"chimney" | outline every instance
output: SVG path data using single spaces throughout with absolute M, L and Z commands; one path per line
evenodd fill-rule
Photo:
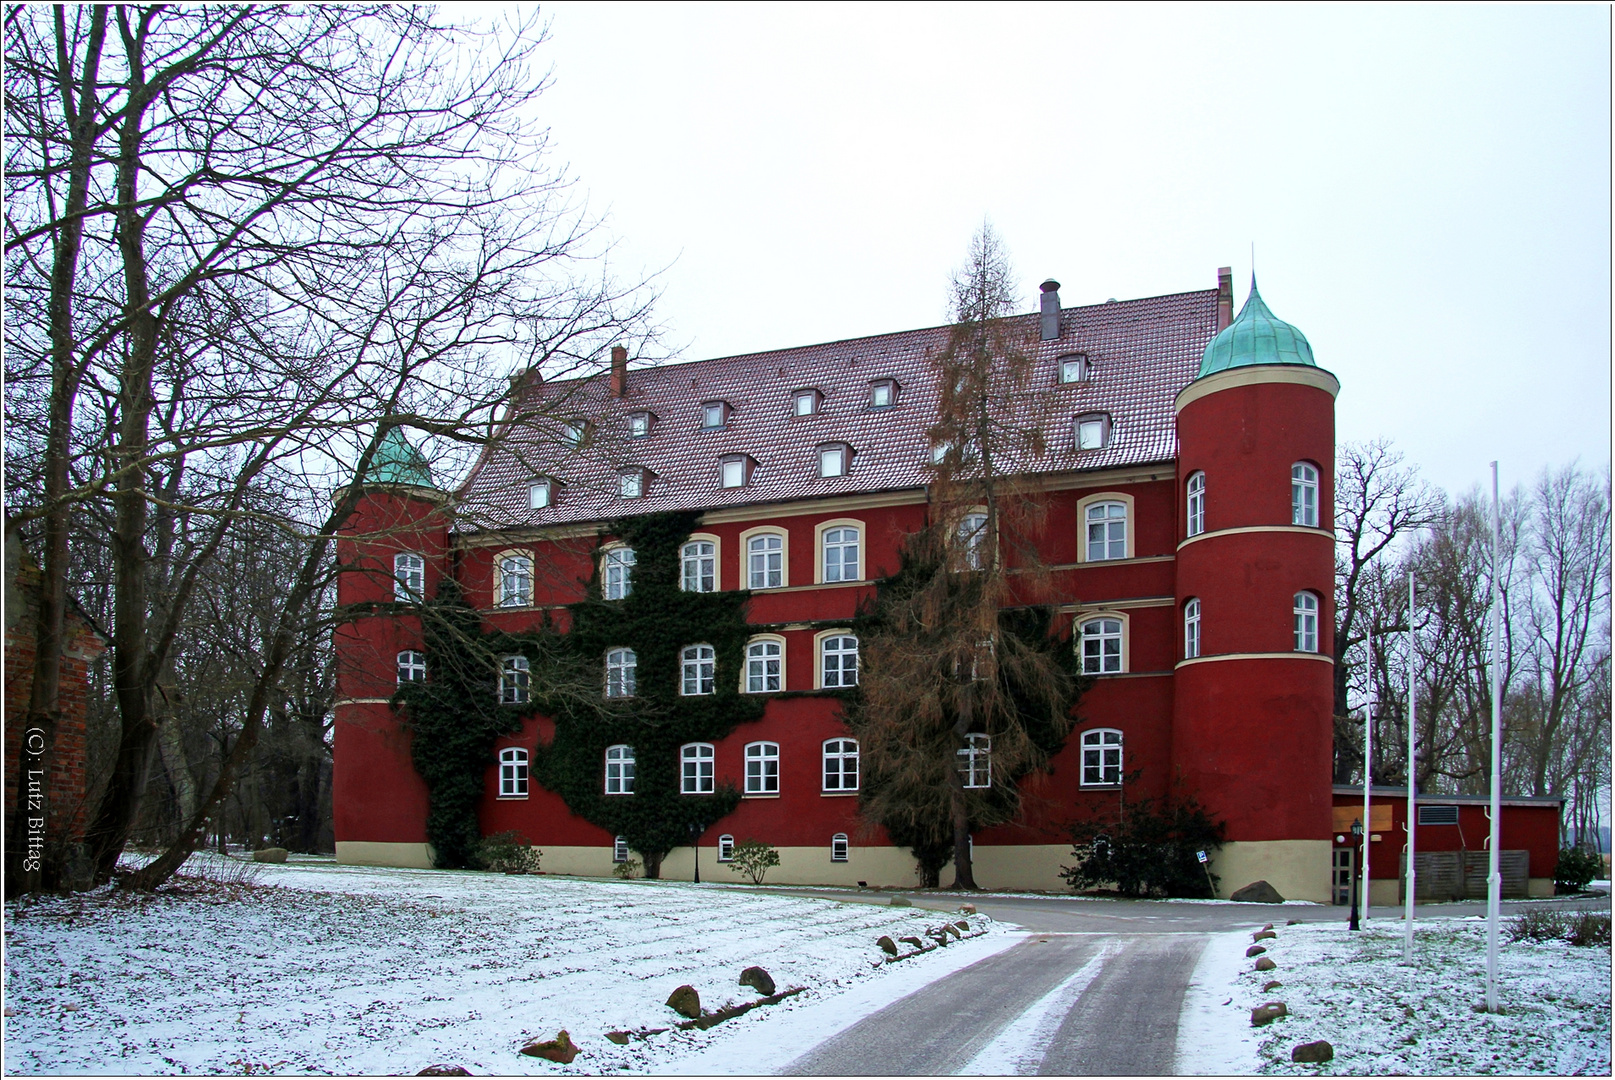
M 612 347 L 611 358 L 610 388 L 612 393 L 619 398 L 625 397 L 627 393 L 627 351 L 625 347 L 617 345 Z
M 1058 294 L 1059 282 L 1049 278 L 1040 285 L 1041 293 L 1040 303 L 1041 323 L 1040 338 L 1044 341 L 1057 340 L 1060 336 L 1060 299 Z
M 1231 267 L 1223 267 L 1218 269 L 1217 329 L 1219 332 L 1231 324 L 1233 317 Z

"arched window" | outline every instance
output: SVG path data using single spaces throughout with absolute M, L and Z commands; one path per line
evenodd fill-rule
M 974 570 L 981 569 L 984 564 L 984 549 L 987 537 L 986 526 L 987 519 L 985 514 L 972 513 L 964 516 L 958 524 L 956 538 L 960 564 L 963 568 Z
M 713 694 L 715 685 L 715 651 L 712 646 L 702 644 L 683 648 L 681 655 L 682 671 L 681 694 L 685 696 L 695 696 Z
M 1187 481 L 1187 536 L 1197 536 L 1205 530 L 1205 476 L 1203 472 L 1194 472 Z
M 831 850 L 831 862 L 848 862 L 849 842 L 847 834 L 837 833 L 832 837 Z
M 1086 509 L 1086 541 L 1087 547 L 1086 562 L 1122 559 L 1127 558 L 1127 509 L 1125 504 L 1120 502 L 1101 502 L 1089 505 Z
M 781 643 L 774 640 L 759 640 L 748 644 L 746 655 L 746 692 L 751 693 L 775 692 L 783 689 L 783 660 Z
M 957 766 L 965 788 L 987 788 L 991 786 L 990 754 L 990 737 L 985 734 L 968 734 L 966 744 L 957 751 Z
M 631 745 L 619 744 L 607 747 L 605 754 L 605 793 L 609 795 L 625 795 L 633 793 L 635 778 L 635 750 Z
M 1114 674 L 1123 671 L 1122 621 L 1114 617 L 1102 617 L 1084 621 L 1080 626 L 1082 657 L 1082 669 L 1085 674 Z
M 394 556 L 395 600 L 403 602 L 420 602 L 424 595 L 424 559 L 419 554 L 403 553 Z
M 826 530 L 823 534 L 822 545 L 823 582 L 855 581 L 860 579 L 859 564 L 859 530 L 855 527 L 844 526 Z
M 832 739 L 823 742 L 823 791 L 828 792 L 851 792 L 859 789 L 859 754 L 858 743 L 852 739 Z
M 425 680 L 426 675 L 425 654 L 418 651 L 408 650 L 396 654 L 398 684 L 402 685 L 409 682 L 420 682 Z
M 750 589 L 776 588 L 784 586 L 784 538 L 775 532 L 752 536 L 747 541 L 748 581 Z
M 616 863 L 625 863 L 629 861 L 630 855 L 629 842 L 625 836 L 617 836 L 614 841 L 613 850 L 613 861 Z
M 499 607 L 524 607 L 532 605 L 532 559 L 524 555 L 508 555 L 499 560 L 500 590 Z
M 717 847 L 717 861 L 722 862 L 732 861 L 735 843 L 733 835 L 729 834 L 719 835 Z
M 822 638 L 821 643 L 821 685 L 825 688 L 840 688 L 856 686 L 858 681 L 858 640 L 855 636 L 844 634 Z
M 1082 764 L 1081 786 L 1108 786 L 1121 784 L 1123 735 L 1118 729 L 1095 729 L 1083 733 L 1081 740 Z
M 1293 610 L 1294 620 L 1294 647 L 1296 651 L 1314 653 L 1319 652 L 1319 640 L 1318 597 L 1312 593 L 1303 591 L 1295 594 Z
M 518 655 L 503 658 L 501 665 L 500 688 L 500 701 L 505 704 L 522 704 L 528 702 L 530 682 L 530 666 L 527 657 Z
M 631 548 L 620 546 L 609 549 L 604 553 L 602 568 L 603 594 L 605 600 L 620 600 L 626 598 L 632 592 L 632 569 L 637 563 L 636 553 Z
M 779 745 L 772 742 L 754 742 L 745 746 L 745 793 L 750 795 L 779 794 Z
M 499 753 L 499 798 L 526 798 L 528 794 L 528 751 L 521 748 L 506 748 Z
M 714 747 L 707 743 L 692 743 L 681 746 L 681 794 L 709 794 L 715 791 L 714 768 Z
M 684 592 L 716 592 L 717 575 L 716 566 L 716 545 L 710 541 L 691 541 L 682 546 L 682 573 L 681 586 Z
M 1196 658 L 1201 655 L 1201 601 L 1197 598 L 1192 598 L 1184 605 L 1184 659 Z
M 1306 462 L 1297 462 L 1292 467 L 1292 524 L 1317 528 L 1319 522 L 1319 480 L 1317 468 Z
M 606 655 L 606 683 L 605 696 L 609 698 L 625 698 L 634 696 L 637 664 L 637 656 L 634 650 L 626 648 L 610 649 Z

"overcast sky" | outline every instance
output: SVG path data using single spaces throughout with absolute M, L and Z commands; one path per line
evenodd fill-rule
M 541 100 L 554 145 L 618 241 L 616 268 L 628 274 L 665 267 L 661 314 L 680 359 L 698 359 L 943 323 L 948 280 L 982 219 L 990 219 L 1012 254 L 1029 312 L 1044 277 L 1058 278 L 1066 306 L 1214 287 L 1217 266 L 1233 266 L 1237 304 L 1244 302 L 1254 253 L 1264 299 L 1310 338 L 1319 364 L 1339 376 L 1338 439 L 1388 438 L 1449 491 L 1482 482 L 1490 459 L 1501 457 L 1505 487 L 1574 458 L 1601 469 L 1610 458 L 1610 29 L 1608 8 L 1084 6 L 597 5 L 562 1 L 548 6 L 554 86 Z

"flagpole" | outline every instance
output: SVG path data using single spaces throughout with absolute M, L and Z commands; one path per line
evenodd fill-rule
M 1416 807 L 1416 662 L 1414 627 L 1415 578 L 1410 568 L 1408 579 L 1407 641 L 1408 719 L 1407 787 L 1406 809 L 1407 857 L 1405 876 L 1405 892 L 1404 963 L 1412 963 L 1413 928 L 1416 885 L 1416 861 L 1415 857 L 1417 816 Z
M 1373 716 L 1375 694 L 1374 673 L 1373 630 L 1369 629 L 1367 636 L 1367 665 L 1368 681 L 1364 741 L 1364 774 L 1363 787 L 1364 807 L 1363 811 L 1364 839 L 1362 847 L 1362 918 L 1365 922 L 1369 916 L 1370 885 L 1369 878 L 1372 832 L 1370 810 L 1370 789 L 1371 785 Z
M 1492 581 L 1491 746 L 1490 827 L 1489 844 L 1487 962 L 1486 1009 L 1493 1014 L 1499 1012 L 1498 986 L 1500 902 L 1501 896 L 1500 850 L 1501 754 L 1501 700 L 1502 635 L 1500 589 L 1500 511 L 1498 464 L 1495 460 L 1491 464 L 1493 488 Z

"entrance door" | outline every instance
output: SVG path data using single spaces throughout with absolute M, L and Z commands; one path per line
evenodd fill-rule
M 1334 848 L 1332 863 L 1332 887 L 1333 903 L 1337 905 L 1349 905 L 1351 901 L 1351 894 L 1356 851 L 1351 848 Z

